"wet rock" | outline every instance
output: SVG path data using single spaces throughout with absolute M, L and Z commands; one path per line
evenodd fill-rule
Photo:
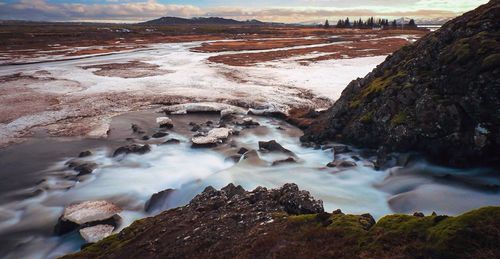
M 111 235 L 115 227 L 111 225 L 107 225 L 99 224 L 101 225 L 97 225 L 80 229 L 79 232 L 82 237 L 89 243 L 94 243 L 99 241 Z
M 72 169 L 79 173 L 78 174 L 77 176 L 80 176 L 90 174 L 97 168 L 97 164 L 92 162 L 85 162 L 85 163 L 78 165 Z
M 239 155 L 232 155 L 228 157 L 225 158 L 225 161 L 231 161 L 236 163 L 239 162 L 240 158 L 241 160 L 242 155 L 238 154 Z
M 327 164 L 327 167 L 335 167 L 346 168 L 353 167 L 357 166 L 355 162 L 344 160 L 336 160 L 338 161 L 334 161 Z
M 162 191 L 161 191 L 152 195 L 149 200 L 145 203 L 145 211 L 149 213 L 155 212 L 157 211 L 161 211 L 167 208 L 168 208 L 168 204 L 166 202 L 168 198 L 175 190 L 173 189 L 167 189 Z
M 156 123 L 162 128 L 173 128 L 173 122 L 170 118 L 166 117 L 160 117 L 156 118 Z
M 242 121 L 236 122 L 236 125 L 241 126 L 246 128 L 250 128 L 259 126 L 260 125 L 259 123 L 254 121 L 250 118 L 244 118 Z
M 247 148 L 243 147 L 239 149 L 237 153 L 243 155 L 241 154 L 245 154 L 248 150 L 249 151 Z
M 131 144 L 133 145 L 129 145 L 117 148 L 113 154 L 113 157 L 115 157 L 122 154 L 131 154 L 129 153 L 138 154 L 143 154 L 147 153 L 151 151 L 151 147 L 147 144 L 143 145 Z
M 291 151 L 285 148 L 278 143 L 274 140 L 270 140 L 272 141 L 260 141 L 258 142 L 259 148 L 259 150 L 263 151 L 276 152 L 280 152 L 293 155 L 295 156 L 295 154 Z
M 161 138 L 169 135 L 168 133 L 164 132 L 157 132 L 153 134 L 152 137 L 153 138 Z
M 150 139 L 150 137 L 146 135 L 141 138 L 141 139 L 146 141 Z
M 254 166 L 262 166 L 267 165 L 267 162 L 261 159 L 256 150 L 250 150 L 243 154 L 242 158 L 244 161 L 244 163 Z
M 132 124 L 131 128 L 134 133 L 139 134 L 144 134 L 145 132 L 140 126 L 136 124 Z
M 288 158 L 281 160 L 279 160 L 273 161 L 272 166 L 277 166 L 283 164 L 297 163 L 296 159 L 292 157 L 288 157 Z
M 163 143 L 162 144 L 162 145 L 167 144 L 167 145 L 170 144 L 180 144 L 180 140 L 173 138 L 172 138 L 168 140 Z
M 194 124 L 192 128 L 191 129 L 192 132 L 195 132 L 200 130 L 201 128 L 201 126 L 197 124 Z
M 335 154 L 340 154 L 350 152 L 350 148 L 349 150 L 348 146 L 339 144 L 336 144 L 332 145 L 332 148 Z
M 84 151 L 80 153 L 78 157 L 82 158 L 85 157 L 91 156 L 93 153 L 91 151 L 87 150 L 88 151 Z

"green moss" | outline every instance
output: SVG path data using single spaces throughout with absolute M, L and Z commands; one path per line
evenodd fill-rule
M 317 214 L 303 214 L 301 215 L 295 215 L 288 217 L 288 220 L 292 222 L 303 222 L 314 221 L 316 218 Z
M 357 99 L 358 100 L 351 101 L 349 104 L 349 108 L 354 109 L 360 106 L 361 104 L 361 100 Z
M 359 121 L 363 123 L 369 123 L 373 121 L 373 111 L 366 113 L 359 118 Z
M 429 229 L 428 234 L 429 245 L 441 254 L 447 254 L 453 256 L 453 253 L 457 252 L 466 248 L 472 249 L 481 247 L 486 248 L 493 248 L 497 246 L 500 235 L 498 231 L 500 224 L 500 207 L 486 207 L 469 212 L 457 217 L 451 217 L 441 221 L 436 226 Z
M 390 122 L 392 127 L 394 127 L 403 124 L 407 123 L 408 117 L 405 112 L 404 114 L 402 111 L 397 114 L 393 116 Z
M 390 85 L 391 85 L 394 80 L 401 77 L 405 77 L 407 72 L 399 71 L 389 76 L 387 72 L 385 76 L 379 77 L 375 79 L 366 87 L 362 89 L 361 94 L 361 99 L 365 99 L 366 98 L 370 95 L 374 93 L 382 92 L 384 90 Z
M 482 61 L 481 68 L 482 71 L 496 68 L 500 67 L 500 54 L 493 54 L 488 56 Z
M 351 215 L 335 214 L 330 217 L 331 223 L 326 227 L 331 230 L 334 229 L 341 230 L 347 235 L 358 235 L 362 234 L 366 232 L 365 228 L 368 223 L 366 218 L 358 215 Z

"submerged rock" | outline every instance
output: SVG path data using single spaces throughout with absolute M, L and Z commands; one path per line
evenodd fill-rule
M 169 135 L 168 133 L 164 132 L 157 132 L 153 134 L 152 137 L 153 138 L 161 138 Z
M 292 157 L 288 157 L 288 158 L 280 160 L 273 161 L 272 166 L 277 166 L 283 164 L 297 163 L 297 161 Z
M 287 154 L 289 154 L 295 156 L 295 154 L 291 151 L 285 148 L 274 140 L 270 140 L 272 141 L 260 141 L 258 142 L 259 150 L 267 151 L 272 152 L 281 152 Z
M 97 168 L 97 164 L 92 162 L 85 162 L 73 168 L 73 169 L 79 173 L 77 176 L 80 176 L 90 174 Z
M 161 144 L 163 145 L 178 144 L 180 144 L 180 140 L 174 138 L 170 138 L 172 139 L 169 139 L 163 143 Z
M 151 149 L 150 145 L 147 144 L 143 145 L 131 144 L 133 145 L 129 145 L 117 148 L 113 154 L 113 157 L 115 157 L 122 154 L 128 154 L 132 153 L 137 154 L 143 154 L 147 153 L 151 151 Z
M 341 167 L 343 168 L 354 167 L 358 165 L 354 162 L 345 160 L 336 160 L 338 161 L 334 161 L 327 164 L 327 167 Z
M 152 195 L 149 200 L 145 203 L 145 211 L 149 213 L 156 211 L 161 211 L 168 207 L 168 203 L 167 205 L 166 202 L 167 198 L 171 195 L 171 193 L 175 191 L 174 189 L 168 189 L 161 191 Z
M 82 151 L 81 154 L 80 152 L 78 157 L 82 158 L 85 157 L 91 156 L 93 153 L 89 150 L 85 150 L 87 151 Z

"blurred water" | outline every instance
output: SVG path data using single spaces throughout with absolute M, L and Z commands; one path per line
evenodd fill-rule
M 481 170 L 458 170 L 432 166 L 420 161 L 407 168 L 394 168 L 384 171 L 376 171 L 370 166 L 372 158 L 368 157 L 356 162 L 358 166 L 345 170 L 324 167 L 334 157 L 332 151 L 302 147 L 298 139 L 301 131 L 281 121 L 270 118 L 254 118 L 262 125 L 257 128 L 242 131 L 240 135 L 230 138 L 234 147 L 221 147 L 213 149 L 195 149 L 190 147 L 187 122 L 191 120 L 205 121 L 214 117 L 184 115 L 173 118 L 177 128 L 168 136 L 182 140 L 180 145 L 152 145 L 152 152 L 142 155 L 129 155 L 115 158 L 111 157 L 112 149 L 106 144 L 94 149 L 94 155 L 81 159 L 98 164 L 98 169 L 78 182 L 66 178 L 77 173 L 67 168 L 65 163 L 74 158 L 68 157 L 55 161 L 39 174 L 46 180 L 36 185 L 15 190 L 17 194 L 33 193 L 38 190 L 34 196 L 13 195 L 22 198 L 13 199 L 0 205 L 0 222 L 1 256 L 8 258 L 52 258 L 78 250 L 83 241 L 75 232 L 58 238 L 52 235 L 53 228 L 66 205 L 80 201 L 106 199 L 125 209 L 120 215 L 123 219 L 122 229 L 137 219 L 149 216 L 144 210 L 144 205 L 151 195 L 159 191 L 170 188 L 177 190 L 167 199 L 168 207 L 182 206 L 209 185 L 220 188 L 230 183 L 239 184 L 249 191 L 259 186 L 274 188 L 290 182 L 298 184 L 300 188 L 310 191 L 315 198 L 323 200 L 326 212 L 340 208 L 347 213 L 371 213 L 376 219 L 393 212 L 410 213 L 418 211 L 454 214 L 485 205 L 500 205 L 500 195 L 495 185 L 499 185 L 498 173 Z M 286 159 L 288 155 L 258 152 L 261 160 L 241 160 L 237 163 L 225 159 L 240 147 L 258 150 L 258 141 L 275 140 L 297 155 L 298 163 L 271 166 L 273 160 Z M 115 119 L 112 130 L 126 125 L 138 120 L 148 127 L 153 128 L 155 113 L 133 113 Z M 354 160 L 352 156 L 360 154 L 357 149 L 350 153 L 337 155 L 336 159 Z M 129 133 L 117 131 L 111 136 L 125 138 Z

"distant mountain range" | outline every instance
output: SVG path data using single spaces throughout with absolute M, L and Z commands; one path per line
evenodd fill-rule
M 207 24 L 226 25 L 264 25 L 272 23 L 267 23 L 256 20 L 238 21 L 233 19 L 229 19 L 218 17 L 207 17 L 209 18 L 202 17 L 198 17 L 187 19 L 188 18 L 170 17 L 162 17 L 157 19 L 151 20 L 139 24 L 148 25 L 203 25 Z

